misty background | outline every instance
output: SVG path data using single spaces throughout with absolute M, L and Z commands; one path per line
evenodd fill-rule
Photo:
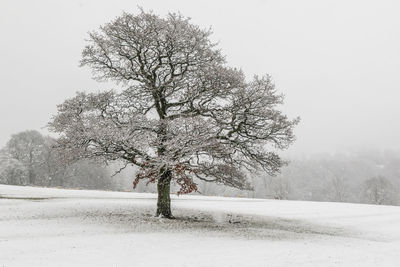
M 88 69 L 78 67 L 87 34 L 124 12 L 137 13 L 139 6 L 163 16 L 170 12 L 179 12 L 192 18 L 192 22 L 206 28 L 211 26 L 214 32 L 212 39 L 217 41 L 230 66 L 241 67 L 247 76 L 267 73 L 273 76 L 278 91 L 286 94 L 284 110 L 290 117 L 301 116 L 301 121 L 295 131 L 297 140 L 283 155 L 292 161 L 277 178 L 254 176 L 256 191 L 243 192 L 211 185 L 200 186 L 204 194 L 210 194 L 316 200 L 369 202 L 367 194 L 373 186 L 386 188 L 386 200 L 383 204 L 398 204 L 398 188 L 400 180 L 400 125 L 399 120 L 400 104 L 400 16 L 400 1 L 319 1 L 315 0 L 295 1 L 121 1 L 21 1 L 1 0 L 0 5 L 0 77 L 0 147 L 5 147 L 12 135 L 30 129 L 39 131 L 42 136 L 48 135 L 46 124 L 56 112 L 56 106 L 79 91 L 95 92 L 103 89 L 118 88 L 115 84 L 99 83 L 93 80 Z M 41 185 L 123 190 L 131 189 L 134 170 L 127 170 L 116 177 L 109 177 L 119 166 L 111 166 L 90 174 L 91 166 L 84 164 L 66 172 L 65 177 L 73 177 L 62 185 L 58 181 L 46 179 L 36 182 Z M 105 183 L 85 184 L 82 177 L 92 177 L 102 178 Z M 144 186 L 138 190 L 153 190 Z M 40 174 L 46 178 L 50 172 Z

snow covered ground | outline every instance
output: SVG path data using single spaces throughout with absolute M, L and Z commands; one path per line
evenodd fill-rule
M 170 220 L 153 217 L 157 196 L 150 194 L 54 189 L 0 185 L 0 266 L 193 266 L 364 266 L 400 266 L 400 207 L 337 203 L 327 203 L 193 196 L 172 197 L 173 212 L 177 219 Z

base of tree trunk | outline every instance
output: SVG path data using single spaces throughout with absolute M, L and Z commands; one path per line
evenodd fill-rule
M 170 219 L 172 220 L 176 219 L 172 214 L 170 215 L 163 215 L 161 214 L 157 215 L 156 213 L 156 217 L 161 218 Z
M 174 216 L 172 215 L 171 208 L 170 189 L 171 175 L 170 171 L 166 171 L 161 177 L 158 181 L 157 187 L 158 191 L 158 196 L 157 207 L 156 216 L 170 219 L 174 219 Z

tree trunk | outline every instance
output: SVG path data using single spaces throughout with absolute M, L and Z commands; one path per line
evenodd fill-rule
M 28 181 L 29 185 L 34 185 L 35 183 L 35 175 L 33 169 L 32 171 L 32 167 L 29 167 L 28 172 Z
M 161 216 L 165 218 L 173 219 L 174 217 L 172 216 L 171 209 L 170 189 L 171 175 L 171 171 L 168 170 L 163 173 L 158 181 L 157 187 L 158 191 L 158 196 L 157 209 L 156 216 Z

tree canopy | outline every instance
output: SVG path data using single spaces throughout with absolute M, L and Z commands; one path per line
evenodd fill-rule
M 195 179 L 216 182 L 239 188 L 250 188 L 246 178 L 246 172 L 261 169 L 271 174 L 275 174 L 284 163 L 274 150 L 287 148 L 294 140 L 293 129 L 299 118 L 291 120 L 277 108 L 283 103 L 283 95 L 278 94 L 270 76 L 255 76 L 249 82 L 242 71 L 228 66 L 222 53 L 210 39 L 211 31 L 192 24 L 188 18 L 172 13 L 164 18 L 143 10 L 136 15 L 126 13 L 89 34 L 88 45 L 83 49 L 81 65 L 90 67 L 98 81 L 115 81 L 122 89 L 95 93 L 80 93 L 58 106 L 58 113 L 50 123 L 51 130 L 61 134 L 59 144 L 72 159 L 83 158 L 101 158 L 105 160 L 121 160 L 140 167 L 134 185 L 143 179 L 159 183 L 159 201 L 169 202 L 169 183 L 172 179 L 182 187 L 178 193 L 189 193 L 197 189 Z M 161 209 L 156 213 L 170 217 L 169 205 L 166 213 Z M 168 194 L 167 198 L 160 197 L 162 192 Z

